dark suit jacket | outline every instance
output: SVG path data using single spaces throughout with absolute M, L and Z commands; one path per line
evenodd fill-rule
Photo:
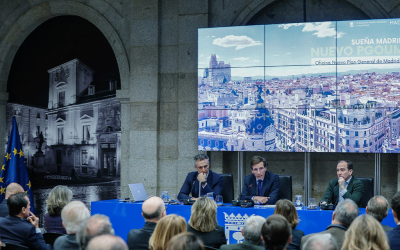
M 4 218 L 0 218 L 0 233 L 2 241 L 7 243 L 16 244 L 27 246 L 32 250 L 49 250 L 53 248 L 49 245 L 46 244 L 41 233 L 36 233 L 35 227 L 30 223 L 26 220 L 22 220 L 21 218 L 12 216 L 7 216 Z
M 194 172 L 190 172 L 187 176 L 178 196 L 178 200 L 185 199 L 190 199 L 191 197 L 195 197 L 195 198 L 199 197 L 199 181 L 197 180 L 198 172 L 196 171 Z M 204 195 L 210 192 L 214 192 L 214 197 L 217 195 L 221 195 L 223 187 L 223 177 L 220 175 L 210 170 L 207 179 L 207 185 L 204 187 L 202 192 Z
M 68 234 L 70 235 L 65 235 L 58 237 L 55 241 L 53 245 L 53 249 L 56 250 L 79 250 L 80 248 L 78 243 L 76 239 L 76 234 Z
M 312 235 L 319 234 L 330 233 L 334 239 L 335 239 L 338 246 L 338 249 L 341 249 L 342 246 L 345 238 L 345 233 L 347 230 L 347 228 L 341 225 L 335 224 L 330 224 L 332 225 L 328 226 L 326 230 L 321 232 L 317 233 L 310 234 L 301 238 L 301 249 L 303 249 L 304 244 Z
M 156 223 L 150 222 L 146 222 L 142 229 L 133 229 L 128 233 L 127 240 L 127 244 L 129 248 L 129 250 L 148 250 L 149 248 L 149 240 L 154 231 L 155 227 L 156 227 Z
M 392 230 L 387 232 L 387 234 L 389 242 L 390 249 L 400 249 L 400 225 L 398 225 Z
M 301 240 L 304 235 L 304 232 L 300 230 L 296 229 L 292 229 L 292 242 L 287 245 L 286 250 L 299 250 L 301 245 Z
M 264 178 L 262 189 L 262 193 L 264 197 L 270 197 L 270 198 L 267 203 L 268 204 L 274 204 L 277 202 L 278 198 L 280 184 L 280 180 L 278 175 L 266 171 Z M 253 173 L 250 175 L 246 176 L 244 180 L 244 186 L 240 195 L 240 200 L 250 200 L 254 196 L 258 196 L 258 190 L 256 178 Z
M 7 199 L 4 199 L 2 203 L 0 205 L 0 217 L 5 217 L 9 215 L 9 212 L 7 204 Z
M 363 183 L 354 176 L 352 176 L 352 178 L 349 184 L 348 183 L 347 191 L 342 198 L 346 199 L 348 198 L 352 200 L 360 207 L 361 205 L 361 200 L 364 190 L 364 188 Z M 338 185 L 336 185 L 338 182 L 338 178 L 337 178 L 330 181 L 327 189 L 325 193 L 320 202 L 325 201 L 337 205 L 339 198 L 339 189 L 340 189 Z M 332 193 L 334 194 L 332 198 Z
M 244 240 L 243 243 L 239 244 L 222 245 L 220 248 L 220 250 L 263 250 L 264 248 L 253 243 L 254 242 Z
M 221 246 L 226 244 L 226 237 L 224 232 L 224 228 L 218 225 L 217 226 L 216 230 L 214 230 L 210 232 L 201 232 L 194 229 L 189 225 L 187 227 L 187 231 L 192 233 L 201 238 L 205 246 L 211 247 L 219 249 Z

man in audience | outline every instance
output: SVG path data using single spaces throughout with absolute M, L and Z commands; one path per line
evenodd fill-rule
M 199 154 L 194 157 L 194 166 L 196 171 L 188 173 L 183 185 L 178 196 L 178 200 L 185 199 L 191 199 L 196 200 L 200 196 L 206 195 L 208 193 L 213 192 L 214 196 L 221 195 L 223 187 L 223 177 L 216 173 L 209 170 L 210 165 L 209 161 L 209 157 L 205 154 Z
M 301 249 L 303 249 L 304 244 L 308 239 L 314 235 L 319 234 L 330 233 L 336 241 L 339 250 L 342 246 L 344 241 L 346 231 L 350 225 L 357 217 L 359 213 L 359 209 L 357 205 L 353 200 L 349 199 L 345 199 L 345 200 L 339 203 L 336 208 L 332 215 L 332 221 L 331 225 L 327 227 L 325 231 L 318 233 L 310 234 L 301 238 Z
M 145 201 L 142 205 L 142 215 L 145 221 L 145 224 L 142 229 L 132 229 L 129 233 L 127 237 L 127 243 L 130 250 L 148 250 L 149 246 L 149 240 L 156 226 L 156 224 L 162 217 L 166 216 L 166 208 L 162 199 L 158 197 L 151 197 Z
M 309 238 L 305 243 L 303 247 L 303 250 L 339 250 L 336 241 L 331 234 L 327 233 L 323 233 L 325 234 L 315 234 L 310 237 Z
M 265 249 L 285 250 L 287 245 L 291 242 L 292 238 L 292 229 L 290 224 L 284 216 L 276 214 L 273 214 L 267 218 L 261 229 L 262 239 L 264 241 L 264 245 Z
M 76 233 L 80 227 L 81 223 L 90 217 L 90 212 L 82 202 L 78 201 L 72 201 L 65 206 L 62 210 L 61 215 L 62 219 L 62 223 L 65 229 L 66 229 L 67 235 L 64 235 L 57 238 L 53 246 L 54 250 L 72 250 L 79 249 L 79 245 L 76 239 Z
M 366 209 L 366 213 L 372 216 L 381 223 L 383 219 L 387 217 L 389 208 L 389 204 L 387 200 L 382 196 L 378 195 L 371 198 L 368 203 Z M 393 227 L 381 224 L 385 232 L 387 232 L 393 229 Z
M 20 184 L 16 183 L 10 183 L 7 187 L 6 189 L 5 198 L 1 204 L 0 205 L 0 217 L 5 217 L 9 215 L 7 203 L 7 199 L 11 196 L 10 195 L 21 192 L 24 192 L 24 190 Z
M 392 230 L 387 232 L 387 234 L 389 242 L 390 249 L 400 249 L 400 192 L 397 192 L 393 197 L 391 201 L 391 206 L 395 223 L 398 225 Z
M 33 250 L 48 250 L 53 248 L 49 245 L 46 245 L 38 225 L 39 225 L 39 220 L 34 214 L 30 212 L 30 203 L 29 199 L 25 193 L 17 193 L 9 196 L 7 202 L 9 213 L 9 215 L 4 218 L 0 218 L 0 233 L 2 241 L 8 243 L 27 246 Z
M 115 235 L 114 234 L 114 230 L 108 216 L 97 214 L 92 216 L 82 223 L 79 228 L 76 234 L 76 238 L 80 247 L 81 250 L 86 250 L 88 244 L 90 240 L 96 236 L 107 234 Z
M 254 156 L 251 161 L 250 164 L 253 174 L 246 176 L 244 180 L 244 186 L 240 195 L 240 200 L 252 200 L 256 203 L 263 204 L 275 204 L 278 199 L 279 190 L 280 186 L 280 181 L 279 176 L 268 171 L 267 170 L 268 165 L 266 159 L 262 157 L 258 156 Z
M 261 238 L 261 229 L 266 220 L 263 217 L 259 216 L 251 215 L 245 222 L 244 226 L 241 231 L 242 235 L 244 236 L 244 240 L 242 244 L 237 244 L 223 245 L 219 248 L 222 250 L 261 250 L 264 248 L 259 246 L 260 243 L 262 239 Z
M 90 240 L 90 241 L 87 247 L 87 250 L 128 250 L 128 248 L 126 244 L 123 239 L 117 236 L 111 235 L 99 235 L 101 236 L 97 236 Z
M 352 176 L 353 170 L 353 165 L 351 161 L 344 160 L 340 160 L 337 164 L 337 178 L 330 181 L 327 189 L 325 193 L 320 202 L 322 204 L 331 203 L 336 205 L 345 199 L 350 199 L 354 201 L 359 207 L 361 204 L 361 200 L 364 189 L 363 183 L 354 176 Z

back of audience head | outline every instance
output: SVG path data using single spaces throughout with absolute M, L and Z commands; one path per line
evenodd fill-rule
M 99 235 L 101 236 L 97 236 L 90 240 L 89 244 L 88 242 L 87 250 L 128 250 L 128 248 L 124 240 L 118 236 L 112 235 Z
M 210 199 L 205 197 L 201 197 L 194 203 L 191 209 L 191 215 L 189 221 L 189 225 L 196 230 L 202 232 L 210 232 L 216 228 L 217 224 L 217 219 L 216 215 L 217 207 L 216 203 Z
M 90 217 L 83 222 L 79 228 L 76 234 L 76 238 L 79 244 L 81 250 L 85 250 L 90 240 L 96 236 L 100 235 L 109 234 L 114 235 L 114 230 L 108 216 L 97 214 Z
M 246 241 L 250 241 L 257 244 L 261 242 L 261 229 L 266 220 L 266 219 L 260 216 L 251 215 L 247 220 L 246 220 L 243 228 L 242 231 L 243 236 Z
M 172 237 L 167 246 L 166 250 L 204 250 L 204 245 L 201 239 L 192 233 L 188 232 L 184 232 L 179 234 Z
M 90 213 L 86 206 L 80 201 L 73 201 L 69 203 L 62 209 L 61 215 L 62 219 L 62 222 L 68 234 L 75 234 L 78 230 L 83 221 L 87 220 L 90 216 Z
M 9 196 L 7 203 L 8 208 L 10 217 L 11 216 L 18 216 L 25 207 L 25 211 L 27 211 L 24 215 L 25 218 L 29 216 L 28 206 L 29 200 L 25 197 L 27 197 L 27 194 L 23 192 L 24 193 L 16 193 Z
M 366 213 L 372 216 L 377 220 L 380 222 L 388 215 L 389 205 L 388 201 L 382 196 L 378 195 L 371 198 L 368 202 L 366 209 Z
M 397 225 L 400 221 L 400 191 L 399 191 L 392 197 L 391 202 L 391 206 L 393 214 L 396 223 Z
M 24 192 L 24 190 L 22 186 L 20 184 L 16 183 L 11 183 L 7 186 L 6 190 L 5 199 L 8 199 L 10 195 L 22 192 Z
M 277 202 L 276 205 L 275 209 L 274 214 L 279 214 L 285 217 L 291 225 L 292 229 L 293 229 L 298 225 L 299 221 L 297 211 L 293 203 L 290 201 L 286 199 L 282 199 Z
M 155 222 L 159 221 L 162 217 L 166 216 L 166 209 L 163 200 L 159 197 L 154 196 L 156 197 L 151 197 L 145 201 L 142 205 L 142 215 L 146 222 Z
M 162 250 L 166 249 L 166 247 L 171 238 L 179 233 L 186 232 L 187 228 L 186 222 L 184 218 L 175 214 L 171 214 L 166 216 L 159 220 L 151 237 L 149 241 L 149 250 Z
M 291 242 L 292 234 L 292 228 L 288 221 L 281 215 L 275 214 L 268 217 L 262 227 L 261 233 L 265 244 L 265 249 L 274 250 L 281 250 L 286 248 L 287 244 Z
M 342 225 L 348 228 L 350 225 L 358 215 L 359 213 L 359 209 L 357 205 L 353 200 L 349 199 L 345 199 L 344 201 L 339 202 L 333 214 L 334 219 L 333 221 Z
M 345 234 L 345 239 L 343 245 L 342 250 L 356 249 L 365 250 L 379 250 L 389 250 L 388 239 L 383 229 L 380 224 L 376 219 L 371 216 L 367 214 L 363 214 L 354 220 Z
M 312 236 L 304 243 L 303 250 L 339 250 L 336 241 L 330 233 L 326 233 L 322 234 L 316 234 Z
M 46 201 L 48 213 L 51 215 L 59 215 L 64 206 L 65 206 L 71 201 L 72 197 L 72 192 L 67 186 L 59 185 L 52 189 Z

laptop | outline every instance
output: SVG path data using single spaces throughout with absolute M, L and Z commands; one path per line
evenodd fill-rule
M 142 183 L 137 183 L 135 184 L 129 184 L 129 187 L 134 198 L 135 202 L 145 201 L 148 197 L 144 187 Z

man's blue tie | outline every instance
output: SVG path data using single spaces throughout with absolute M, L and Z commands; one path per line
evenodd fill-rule
M 262 196 L 262 180 L 257 180 L 258 184 L 258 196 Z

